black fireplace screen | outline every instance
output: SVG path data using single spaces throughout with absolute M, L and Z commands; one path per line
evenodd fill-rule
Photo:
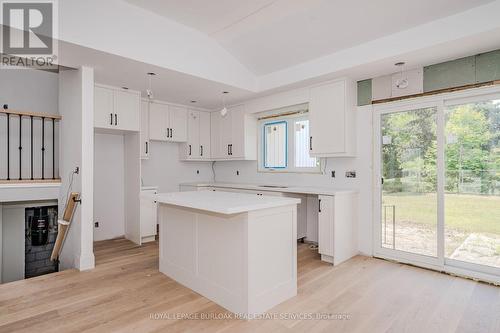
M 57 235 L 57 206 L 47 206 L 41 207 L 26 208 L 25 213 L 25 278 L 29 278 L 46 274 L 58 271 L 58 264 L 50 260 L 51 255 Z

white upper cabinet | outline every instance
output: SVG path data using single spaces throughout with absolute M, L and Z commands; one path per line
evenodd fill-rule
M 149 132 L 150 140 L 167 141 L 169 137 L 168 125 L 169 121 L 169 109 L 167 104 L 157 103 L 150 103 L 149 112 Z
M 185 107 L 173 106 L 169 106 L 169 119 L 170 137 L 170 141 L 179 142 L 187 142 L 187 110 Z
M 140 92 L 104 86 L 96 85 L 94 97 L 94 128 L 113 129 L 129 131 L 140 131 Z
M 228 108 L 228 112 L 224 117 L 218 112 L 212 112 L 211 117 L 211 144 L 212 158 L 219 160 L 256 160 L 257 156 L 257 119 L 251 115 L 245 113 L 245 109 L 244 105 Z
M 196 110 L 188 110 L 187 129 L 187 143 L 182 146 L 180 150 L 181 160 L 210 160 L 211 156 L 210 147 L 210 113 Z
M 140 108 L 141 98 L 140 93 L 130 91 L 126 90 L 120 91 L 115 91 L 114 97 L 115 101 L 115 124 L 119 129 L 131 131 L 140 131 Z
M 150 154 L 149 131 L 149 105 L 148 101 L 144 100 L 141 103 L 141 129 L 140 133 L 141 147 L 141 159 L 148 159 Z
M 354 83 L 344 80 L 341 80 L 310 88 L 309 114 L 310 128 L 310 155 L 317 157 L 348 157 L 355 156 L 355 127 L 354 120 L 355 104 L 354 97 L 356 89 Z
M 211 116 L 209 112 L 200 112 L 200 117 L 199 140 L 199 153 L 201 158 L 206 160 L 207 159 L 211 159 Z
M 111 89 L 95 86 L 94 98 L 95 102 L 94 109 L 94 126 L 101 128 L 114 128 L 114 91 Z
M 149 130 L 150 140 L 164 141 L 169 142 L 187 142 L 187 109 L 184 107 L 176 106 L 158 102 L 153 102 L 150 104 L 149 121 Z

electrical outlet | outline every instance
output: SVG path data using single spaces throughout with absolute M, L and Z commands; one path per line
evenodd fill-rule
M 95 228 L 99 228 L 99 222 L 95 222 L 94 224 Z
M 347 171 L 346 174 L 346 178 L 356 178 L 356 171 Z

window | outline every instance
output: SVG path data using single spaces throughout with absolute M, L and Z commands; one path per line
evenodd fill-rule
M 259 127 L 262 134 L 259 142 L 260 157 L 259 164 L 259 171 L 270 172 L 320 172 L 320 168 L 319 161 L 315 158 L 309 156 L 309 121 L 307 117 L 302 114 L 297 114 L 278 118 L 260 120 Z

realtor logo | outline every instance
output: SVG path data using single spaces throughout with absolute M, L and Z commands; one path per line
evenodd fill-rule
M 6 0 L 1 1 L 2 39 L 2 65 L 29 66 L 35 66 L 39 67 L 47 65 L 52 65 L 55 58 L 55 54 L 57 50 L 56 3 L 57 0 L 27 0 L 23 1 L 17 0 Z

